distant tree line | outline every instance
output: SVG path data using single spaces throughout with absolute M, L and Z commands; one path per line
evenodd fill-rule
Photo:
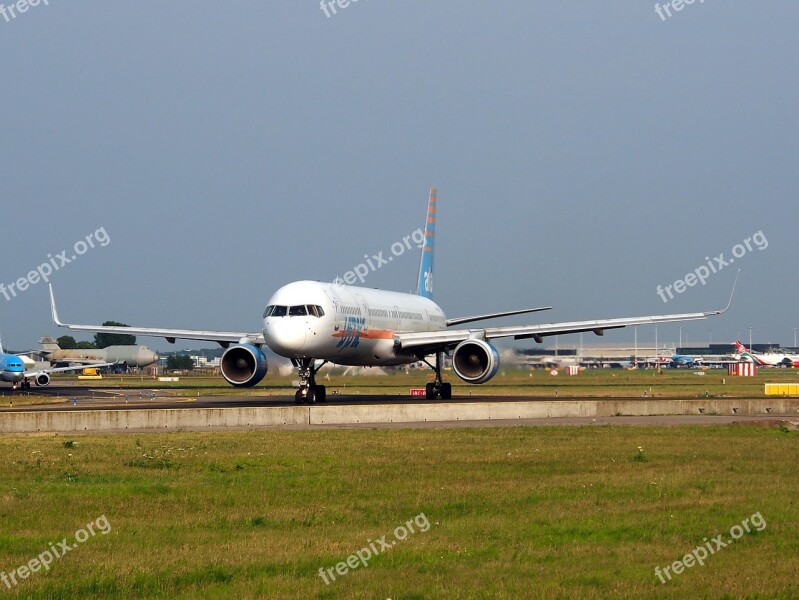
M 166 368 L 169 370 L 186 370 L 191 371 L 194 367 L 194 363 L 190 356 L 184 354 L 178 355 L 167 356 Z

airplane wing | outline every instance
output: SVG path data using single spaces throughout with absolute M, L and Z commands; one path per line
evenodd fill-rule
M 533 339 L 540 344 L 544 337 L 569 333 L 592 332 L 599 336 L 603 336 L 605 330 L 623 328 L 629 326 L 700 320 L 726 312 L 730 307 L 737 282 L 737 276 L 725 309 L 704 312 L 607 319 L 520 326 L 511 326 L 475 329 L 462 329 L 425 332 L 399 333 L 394 336 L 394 341 L 397 346 L 405 350 L 410 350 L 420 355 L 424 355 L 447 350 L 468 339 L 482 339 L 488 341 L 496 338 Z
M 78 358 L 67 358 L 65 359 L 61 359 L 57 361 L 50 361 L 52 362 L 69 363 L 72 365 L 82 365 L 81 368 L 94 367 L 100 368 L 108 365 L 108 363 L 103 363 L 100 359 Z M 112 364 L 117 364 L 115 363 L 109 363 Z
M 517 310 L 485 314 L 446 320 L 447 327 L 483 320 L 486 320 L 503 317 L 542 311 L 551 310 L 552 306 L 548 306 L 544 307 L 540 307 Z
M 84 325 L 66 324 L 60 321 L 57 311 L 52 285 L 49 284 L 52 318 L 57 326 L 79 331 L 98 332 L 129 335 L 137 335 L 159 337 L 164 337 L 169 343 L 174 343 L 176 339 L 185 339 L 216 342 L 225 347 L 230 343 L 238 343 L 261 344 L 265 343 L 262 333 L 238 332 L 228 332 L 201 330 L 171 329 L 92 325 Z
M 468 339 L 482 339 L 489 340 L 497 338 L 513 337 L 515 339 L 533 339 L 541 344 L 544 337 L 569 333 L 592 332 L 599 336 L 603 335 L 605 330 L 640 325 L 705 319 L 710 316 L 721 314 L 722 310 L 705 312 L 609 319 L 555 323 L 535 325 L 498 327 L 478 329 L 467 329 L 412 333 L 402 333 L 395 335 L 394 339 L 396 344 L 407 350 L 446 349 Z
M 53 368 L 48 368 L 35 371 L 25 371 L 24 378 L 35 378 L 40 375 L 45 374 L 49 374 L 61 372 L 65 372 L 84 369 L 87 365 L 76 365 L 78 366 L 73 366 Z M 95 364 L 91 365 L 92 368 L 102 368 L 116 365 L 119 363 L 113 362 L 109 363 Z

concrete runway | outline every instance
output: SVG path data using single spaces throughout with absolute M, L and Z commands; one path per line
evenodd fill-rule
M 15 394 L 7 393 L 0 398 L 0 413 L 5 412 L 112 410 L 196 408 L 287 407 L 296 405 L 293 394 L 284 394 L 282 389 L 272 396 L 213 395 L 189 397 L 189 388 L 149 389 L 145 388 L 125 389 L 94 388 L 84 386 L 50 387 L 34 390 L 36 395 L 60 398 L 62 402 L 36 405 L 16 405 Z M 330 395 L 325 402 L 315 406 L 419 405 L 478 403 L 541 402 L 566 402 L 582 400 L 595 401 L 634 401 L 647 399 L 632 397 L 570 397 L 566 396 L 552 397 L 530 396 L 473 396 L 455 397 L 450 400 L 432 400 L 404 395 L 369 395 L 349 394 L 345 395 Z M 672 398 L 669 400 L 697 400 L 687 398 Z M 196 392 L 196 388 L 191 388 L 191 392 Z

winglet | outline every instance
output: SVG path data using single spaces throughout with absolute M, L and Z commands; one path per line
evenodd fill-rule
M 735 290 L 740 273 L 740 268 L 739 268 L 735 278 L 731 293 L 727 304 L 724 309 L 710 312 L 704 314 L 711 315 L 719 315 L 724 313 L 730 308 L 733 298 Z
M 49 291 L 50 295 L 51 309 L 52 318 L 55 324 L 60 327 L 63 327 L 64 325 L 59 319 L 58 315 L 54 295 L 52 283 L 48 283 Z

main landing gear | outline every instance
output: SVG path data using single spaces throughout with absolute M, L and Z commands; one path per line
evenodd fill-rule
M 19 382 L 12 383 L 12 391 L 20 390 L 29 390 L 31 387 L 31 381 L 25 379 Z
M 315 367 L 313 358 L 293 359 L 294 364 L 299 370 L 300 384 L 299 388 L 295 394 L 295 404 L 312 404 L 326 401 L 326 389 L 324 385 L 316 385 L 315 378 L 316 373 L 327 361 Z
M 435 365 L 427 361 L 426 357 L 421 357 L 421 360 L 430 366 L 435 371 L 435 380 L 426 384 L 426 399 L 430 400 L 437 399 L 448 400 L 452 398 L 451 384 L 443 382 L 442 374 L 443 352 L 436 352 Z

